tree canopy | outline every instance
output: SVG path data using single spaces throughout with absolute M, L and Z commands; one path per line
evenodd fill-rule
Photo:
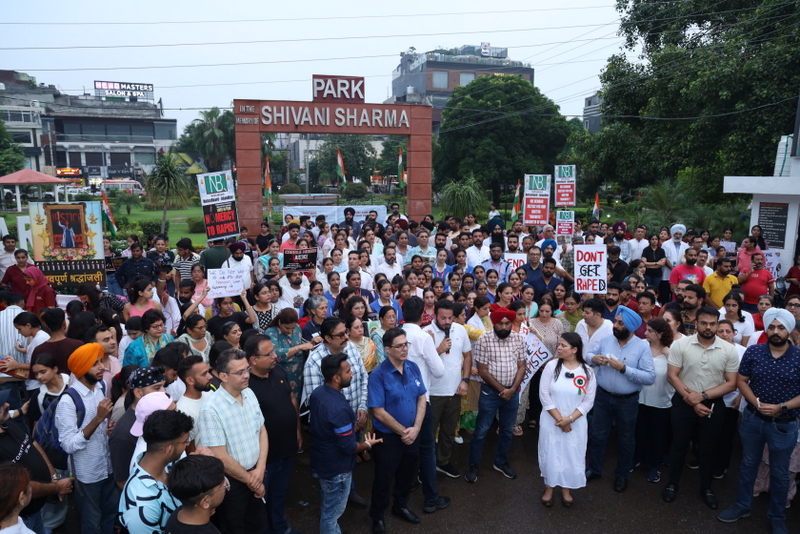
M 0 120 L 0 176 L 4 176 L 21 170 L 25 165 L 25 161 L 24 152 L 21 146 L 13 141 L 13 138 L 6 128 L 4 121 Z
M 214 107 L 209 110 L 200 111 L 200 117 L 186 125 L 177 145 L 177 151 L 198 154 L 206 160 L 207 167 L 210 172 L 222 170 L 226 161 L 235 162 L 235 143 L 234 116 L 231 110 L 221 111 L 218 107 Z
M 448 182 L 464 180 L 471 173 L 485 188 L 493 190 L 494 201 L 499 202 L 501 184 L 514 184 L 526 173 L 551 173 L 566 143 L 570 128 L 556 105 L 529 82 L 518 76 L 480 76 L 466 86 L 456 88 L 443 113 L 444 120 L 433 152 L 433 166 L 435 174 L 434 189 L 439 190 Z
M 369 184 L 375 162 L 376 151 L 372 144 L 373 137 L 364 135 L 349 135 L 331 134 L 325 136 L 316 153 L 314 169 L 316 175 L 312 176 L 312 183 L 316 179 L 321 183 L 337 185 L 338 181 L 337 172 L 337 148 L 340 149 L 343 157 L 347 181 L 351 182 L 353 178 L 358 178 L 362 183 Z
M 631 50 L 641 44 L 644 64 L 634 64 L 622 54 L 613 55 L 601 76 L 604 129 L 596 135 L 576 134 L 571 158 L 583 168 L 582 176 L 592 183 L 613 182 L 632 189 L 694 169 L 696 177 L 719 193 L 723 175 L 771 175 L 779 136 L 792 132 L 800 82 L 800 36 L 795 29 L 800 23 L 800 4 L 783 0 L 691 0 L 679 2 L 652 2 L 648 0 L 620 0 L 616 6 L 622 17 L 621 32 Z

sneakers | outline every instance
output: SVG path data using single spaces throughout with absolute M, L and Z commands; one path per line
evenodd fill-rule
M 474 483 L 477 481 L 478 467 L 476 464 L 470 464 L 467 472 L 465 476 L 466 481 L 470 483 Z
M 516 471 L 512 469 L 508 463 L 505 463 L 501 465 L 493 464 L 493 469 L 497 471 L 502 473 L 505 477 L 511 479 L 516 479 L 517 475 Z
M 432 501 L 425 501 L 423 509 L 425 513 L 432 513 L 438 510 L 446 508 L 450 505 L 451 499 L 448 497 L 439 496 L 436 500 Z
M 750 517 L 750 509 L 744 509 L 734 506 L 725 510 L 718 514 L 717 519 L 722 522 L 728 523 L 732 523 L 742 518 Z
M 437 471 L 444 474 L 449 477 L 454 478 L 459 478 L 460 474 L 457 468 L 456 468 L 450 463 L 441 466 L 437 465 L 436 468 Z
M 691 460 L 686 462 L 686 467 L 692 470 L 698 470 L 699 468 L 699 460 L 695 459 L 696 460 Z
M 713 478 L 718 480 L 723 479 L 727 472 L 727 470 L 723 470 L 720 472 L 716 472 L 713 474 Z
M 651 468 L 648 474 L 647 481 L 652 483 L 656 483 L 660 482 L 661 479 L 660 472 L 657 468 Z
M 459 435 L 458 435 L 454 437 L 454 442 L 457 444 L 463 444 L 464 442 L 463 438 Z

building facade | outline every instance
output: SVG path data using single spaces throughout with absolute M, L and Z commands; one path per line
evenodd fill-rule
M 602 116 L 600 108 L 602 101 L 599 91 L 593 95 L 585 98 L 585 103 L 583 111 L 583 117 L 584 127 L 592 134 L 597 133 L 602 127 Z

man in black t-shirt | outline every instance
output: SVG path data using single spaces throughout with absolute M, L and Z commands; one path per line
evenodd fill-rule
M 291 388 L 286 372 L 278 365 L 273 343 L 268 336 L 254 335 L 245 343 L 245 352 L 251 367 L 249 387 L 255 394 L 264 416 L 269 442 L 267 465 L 264 484 L 268 518 L 269 532 L 292 532 L 284 515 L 292 464 L 292 455 L 302 447 L 302 436 L 299 421 L 299 403 Z
M 170 493 L 184 504 L 170 516 L 164 529 L 164 534 L 220 534 L 219 530 L 210 522 L 210 517 L 225 498 L 231 485 L 225 476 L 223 462 L 215 457 L 201 454 L 190 455 L 175 463 L 169 473 L 167 483 Z
M 56 495 L 60 497 L 72 492 L 73 478 L 59 479 L 55 470 L 50 463 L 41 447 L 18 425 L 13 424 L 7 425 L 9 418 L 8 390 L 0 391 L 0 462 L 9 461 L 20 465 L 28 469 L 31 478 L 32 500 L 19 514 L 28 528 L 37 532 L 43 531 L 41 510 L 45 503 L 48 496 Z

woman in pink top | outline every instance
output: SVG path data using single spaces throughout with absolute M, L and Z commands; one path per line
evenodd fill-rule
M 192 301 L 195 301 L 200 298 L 204 298 L 201 302 L 204 308 L 208 308 L 213 304 L 213 299 L 203 295 L 203 293 L 208 284 L 208 282 L 205 276 L 205 267 L 198 263 L 197 263 L 192 266 L 191 273 L 191 278 L 196 284 Z
M 131 317 L 140 317 L 147 311 L 151 309 L 155 309 L 160 312 L 163 310 L 160 304 L 152 300 L 153 294 L 153 286 L 152 282 L 143 277 L 133 282 L 128 290 L 128 296 L 129 302 L 124 305 L 123 314 L 126 322 Z

